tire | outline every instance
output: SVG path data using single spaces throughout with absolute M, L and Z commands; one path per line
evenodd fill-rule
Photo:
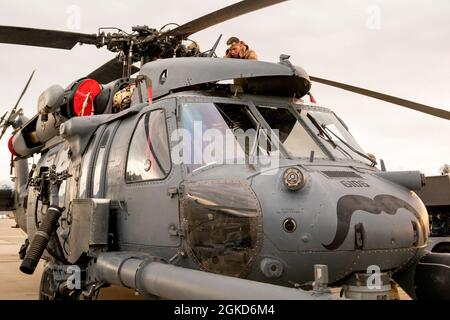
M 450 253 L 450 243 L 448 242 L 442 242 L 437 244 L 432 248 L 432 252 L 439 253 Z
M 51 265 L 46 266 L 42 274 L 40 283 L 39 292 L 39 300 L 80 300 L 81 294 L 81 290 L 73 290 L 62 293 L 59 289 L 61 283 L 54 279 L 54 273 L 53 269 Z

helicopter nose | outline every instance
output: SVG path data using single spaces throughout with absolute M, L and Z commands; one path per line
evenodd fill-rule
M 258 175 L 253 178 L 252 188 L 256 193 L 261 204 L 265 234 L 279 250 L 302 252 L 310 251 L 323 252 L 363 250 L 387 250 L 411 248 L 425 246 L 428 234 L 428 217 L 424 205 L 414 193 L 400 186 L 386 181 L 369 172 L 355 172 L 348 168 L 342 168 L 338 178 L 326 176 L 326 172 L 333 169 L 322 168 L 318 169 L 293 166 L 279 169 L 271 175 Z

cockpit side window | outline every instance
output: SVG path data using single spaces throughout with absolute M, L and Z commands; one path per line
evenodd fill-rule
M 165 111 L 161 109 L 157 109 L 143 115 L 139 120 L 131 140 L 128 154 L 126 172 L 126 181 L 129 183 L 152 180 L 161 180 L 169 175 L 171 168 L 171 164 L 170 151 L 166 121 Z

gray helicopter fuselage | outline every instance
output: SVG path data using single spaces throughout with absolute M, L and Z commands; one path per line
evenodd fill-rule
M 167 149 L 173 151 L 177 141 L 171 138 L 175 131 L 184 126 L 183 109 L 187 103 L 222 103 L 247 106 L 257 120 L 264 123 L 264 117 L 258 111 L 257 106 L 276 106 L 290 110 L 299 109 L 311 110 L 316 107 L 300 103 L 290 103 L 292 99 L 246 95 L 214 96 L 200 92 L 181 92 L 164 97 L 149 105 L 141 105 L 114 116 L 95 116 L 75 120 L 84 125 L 73 125 L 72 131 L 85 131 L 80 139 L 55 140 L 55 144 L 43 152 L 35 172 L 36 177 L 40 168 L 55 164 L 57 172 L 68 170 L 71 175 L 60 187 L 59 205 L 66 208 L 58 234 L 69 263 L 77 263 L 83 248 L 73 248 L 79 240 L 70 240 L 71 201 L 82 198 L 107 199 L 119 203 L 119 209 L 110 218 L 110 232 L 115 233 L 115 244 L 118 251 L 143 252 L 163 259 L 179 266 L 288 286 L 293 283 L 302 284 L 314 280 L 313 267 L 317 264 L 329 265 L 330 284 L 336 282 L 355 272 L 365 272 L 373 264 L 383 271 L 397 271 L 421 257 L 426 246 L 428 231 L 428 217 L 424 205 L 413 192 L 380 176 L 378 170 L 363 161 L 339 159 L 333 155 L 332 147 L 317 137 L 312 128 L 299 121 L 316 144 L 316 154 L 303 157 L 281 156 L 276 167 L 264 166 L 257 163 L 225 164 L 216 163 L 199 165 L 193 171 L 189 164 L 169 162 L 166 172 L 155 179 L 137 178 L 129 173 L 130 162 L 134 161 L 130 152 L 143 118 L 148 113 L 160 113 L 162 122 L 158 124 L 167 127 Z M 31 238 L 36 229 L 36 221 L 46 209 L 37 198 L 38 192 L 30 188 L 28 198 L 28 233 Z M 283 171 L 293 167 L 300 169 L 306 178 L 306 185 L 299 191 L 288 190 L 283 181 Z M 288 230 L 284 225 L 287 219 L 294 221 L 295 227 Z M 199 199 L 207 199 L 211 204 L 205 205 Z M 72 237 L 88 234 L 82 231 Z
M 210 51 L 203 52 L 189 36 L 214 25 L 284 0 L 244 0 L 167 31 L 134 25 L 131 34 L 116 28 L 100 28 L 97 35 L 0 25 L 0 43 L 70 49 L 77 43 L 105 47 L 116 54 L 115 58 L 65 88 L 55 84 L 39 95 L 37 113 L 27 121 L 18 106 L 33 76 L 33 72 L 15 106 L 0 118 L 0 140 L 11 125 L 15 129 L 8 143 L 15 174 L 15 191 L 0 189 L 0 208 L 14 211 L 17 224 L 29 235 L 20 251 L 22 273 L 33 274 L 41 258 L 48 260 L 41 280 L 40 299 L 96 298 L 100 289 L 111 284 L 132 288 L 146 297 L 172 299 L 335 299 L 327 285 L 342 286 L 341 297 L 356 299 L 390 299 L 396 297 L 398 283 L 412 298 L 448 298 L 450 255 L 426 252 L 429 229 L 427 210 L 415 193 L 425 185 L 425 176 L 417 171 L 387 171 L 382 160 L 378 171 L 376 156 L 365 152 L 350 133 L 347 125 L 330 110 L 317 105 L 311 93 L 313 81 L 449 120 L 450 112 L 381 93 L 309 75 L 303 68 L 293 65 L 286 54 L 281 54 L 278 63 L 244 59 L 213 58 L 222 35 Z M 76 269 L 81 278 L 75 287 L 60 275 Z M 42 157 L 28 170 L 28 159 L 37 154 Z M 309 95 L 311 104 L 300 100 Z

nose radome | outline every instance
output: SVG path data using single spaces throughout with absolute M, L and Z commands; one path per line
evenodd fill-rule
M 287 188 L 282 178 L 286 169 L 281 169 L 276 175 L 256 176 L 252 182 L 252 187 L 255 191 L 261 204 L 265 233 L 279 250 L 288 251 L 304 251 L 313 250 L 327 252 L 343 250 L 375 250 L 409 248 L 425 245 L 428 233 L 428 216 L 422 202 L 412 193 L 390 183 L 386 183 L 369 174 L 365 175 L 361 174 L 362 180 L 351 183 L 343 179 L 329 179 L 319 172 L 310 172 L 302 171 L 308 181 L 302 189 L 294 192 Z M 295 225 L 295 228 L 286 228 L 286 223 L 290 226 Z
M 397 270 L 423 253 L 428 232 L 428 215 L 422 202 L 415 194 L 398 185 L 383 180 L 370 173 L 354 172 L 352 168 L 327 168 L 308 170 L 298 165 L 308 182 L 298 191 L 289 190 L 283 180 L 283 173 L 287 168 L 281 168 L 272 175 L 252 175 L 251 186 L 260 203 L 264 234 L 264 240 L 260 255 L 271 260 L 275 258 L 284 266 L 282 278 L 300 283 L 311 281 L 311 270 L 318 264 L 328 266 L 330 282 L 335 282 L 343 279 L 354 272 L 365 272 L 369 266 L 376 266 L 381 270 Z

